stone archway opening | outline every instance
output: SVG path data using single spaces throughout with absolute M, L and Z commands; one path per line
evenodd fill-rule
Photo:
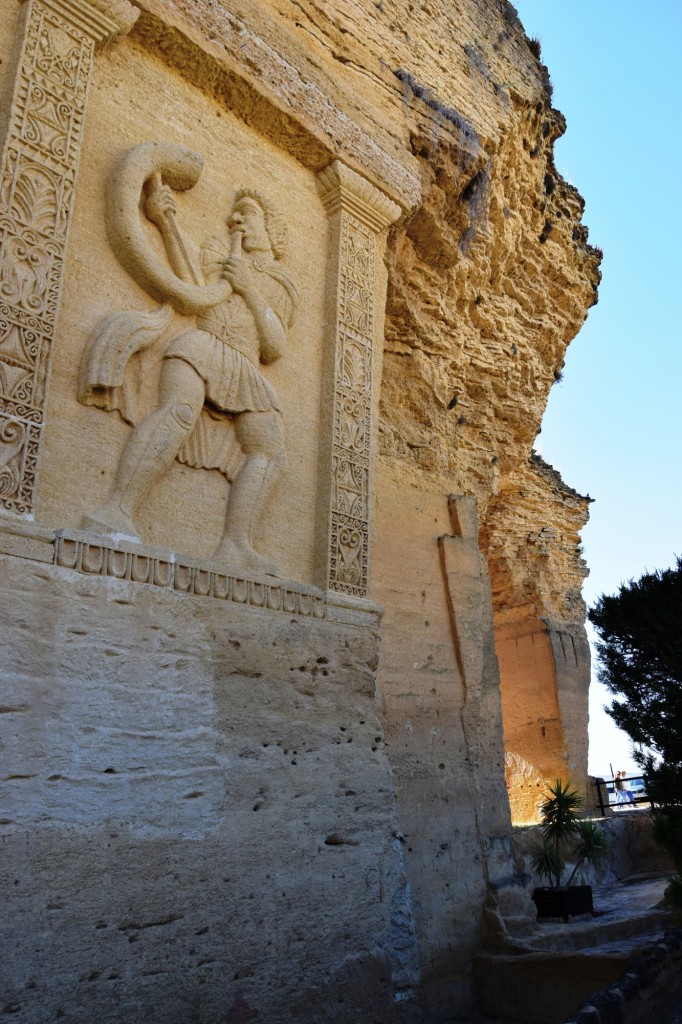
M 499 609 L 495 615 L 495 641 L 500 671 L 505 749 L 505 772 L 513 824 L 537 821 L 547 782 L 568 774 L 563 724 L 560 711 L 553 651 L 550 635 L 546 625 L 537 615 L 531 605 Z
M 559 778 L 576 788 L 585 802 L 588 798 L 587 758 L 588 692 L 590 676 L 590 654 L 585 628 L 585 608 L 580 589 L 587 570 L 581 557 L 580 530 L 586 521 L 589 499 L 569 488 L 553 468 L 533 453 L 527 464 L 516 471 L 490 506 L 481 533 L 481 545 L 488 559 L 493 599 L 495 644 L 499 666 L 505 754 L 505 771 L 513 824 L 536 822 L 547 785 Z M 537 522 L 540 508 L 545 521 Z

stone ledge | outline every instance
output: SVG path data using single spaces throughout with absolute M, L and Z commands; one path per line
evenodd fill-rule
M 54 560 L 54 531 L 37 526 L 33 523 L 19 520 L 11 521 L 0 518 L 0 553 L 51 564 Z
M 297 581 L 253 574 L 248 575 L 231 572 L 225 564 L 197 558 L 119 538 L 107 538 L 89 531 L 70 529 L 51 530 L 31 523 L 0 520 L 0 554 L 51 564 L 86 575 L 107 577 L 199 597 L 206 597 L 296 615 L 368 627 L 377 627 L 384 609 L 374 603 L 328 591 Z

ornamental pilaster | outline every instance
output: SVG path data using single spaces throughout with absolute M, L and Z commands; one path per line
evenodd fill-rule
M 126 0 L 27 0 L 22 9 L 15 48 L 16 66 L 5 95 L 9 102 L 1 129 L 2 150 L 0 160 L 0 510 L 29 518 L 33 513 L 51 356 L 57 324 L 66 253 L 94 52 L 129 31 L 140 12 Z
M 382 232 L 401 215 L 401 208 L 363 177 L 339 161 L 335 161 L 318 176 L 318 187 L 329 222 L 329 270 L 327 304 L 326 368 L 320 472 L 321 486 L 317 549 L 318 584 L 325 589 L 363 598 L 368 594 L 371 550 L 374 447 L 376 443 L 376 409 L 379 385 L 377 367 L 385 294 L 382 277 L 378 272 Z

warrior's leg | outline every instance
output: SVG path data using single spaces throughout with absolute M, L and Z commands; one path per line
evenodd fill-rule
M 273 486 L 281 474 L 285 458 L 283 424 L 278 412 L 271 410 L 267 412 L 245 412 L 235 418 L 236 436 L 247 458 L 232 485 L 227 510 L 224 535 L 215 556 L 239 567 L 243 570 L 278 575 L 276 565 L 255 551 L 252 545 L 252 535 L 255 524 L 272 491 Z
M 120 459 L 114 491 L 103 507 L 83 520 L 84 527 L 119 534 L 138 539 L 133 524 L 133 514 L 138 503 L 173 462 L 179 450 L 193 428 L 203 406 L 206 385 L 192 367 L 181 359 L 164 359 L 161 372 L 159 408 L 136 427 L 130 436 Z

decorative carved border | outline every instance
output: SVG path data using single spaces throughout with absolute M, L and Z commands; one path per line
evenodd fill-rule
M 149 584 L 159 588 L 305 616 L 323 619 L 327 613 L 324 595 L 285 583 L 260 581 L 240 576 L 234 576 L 206 564 L 150 549 L 135 550 L 135 546 L 115 546 L 102 538 L 96 538 L 69 531 L 59 531 L 56 536 L 54 561 L 55 565 L 89 575 L 104 576 L 136 583 Z
M 0 167 L 0 509 L 20 515 L 29 515 L 34 509 L 36 476 L 43 425 L 51 346 L 55 335 L 68 234 L 85 115 L 88 87 L 95 48 L 130 30 L 139 12 L 125 0 L 27 0 L 23 13 L 22 37 Z
M 55 530 L 16 519 L 0 518 L 0 564 L 5 557 L 23 559 L 88 576 L 148 587 L 198 598 L 208 598 L 313 619 L 328 619 L 341 623 L 376 628 L 383 612 L 381 606 L 341 594 L 326 592 L 317 587 L 292 580 L 231 573 L 228 567 L 213 560 L 204 560 L 133 542 L 102 537 L 88 531 L 66 528 Z
M 353 170 L 336 161 L 317 177 L 322 202 L 330 221 L 331 264 L 336 270 L 329 289 L 328 387 L 325 402 L 329 448 L 325 456 L 330 481 L 323 495 L 323 535 L 318 540 L 321 586 L 357 597 L 366 597 L 369 584 L 369 556 L 371 525 L 371 478 L 372 468 L 375 340 L 376 334 L 376 263 L 378 234 L 401 215 L 401 208 Z

